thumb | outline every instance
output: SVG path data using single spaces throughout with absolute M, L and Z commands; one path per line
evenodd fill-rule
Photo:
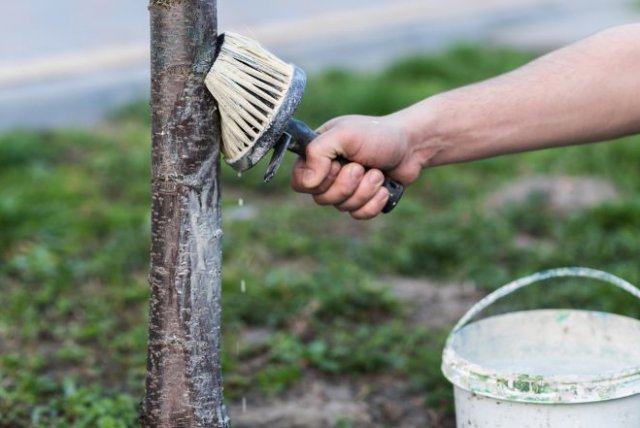
M 332 160 L 339 156 L 341 151 L 336 139 L 331 137 L 331 132 L 322 133 L 306 147 L 306 168 L 303 175 L 302 180 L 304 186 L 310 189 L 318 187 L 322 183 L 329 173 L 331 169 Z

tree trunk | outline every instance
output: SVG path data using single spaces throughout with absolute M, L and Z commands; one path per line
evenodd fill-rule
M 221 230 L 218 180 L 220 135 L 219 120 L 214 101 L 204 87 L 204 77 L 212 65 L 216 41 L 216 0 L 151 0 L 149 7 L 151 19 L 152 189 L 152 228 L 150 285 L 151 291 L 146 391 L 141 408 L 140 422 L 143 427 L 213 427 L 220 428 L 229 426 L 223 403 L 220 349 L 221 279 Z

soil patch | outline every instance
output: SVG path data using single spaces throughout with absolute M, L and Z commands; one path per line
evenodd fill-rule
M 456 425 L 453 419 L 427 407 L 425 403 L 426 393 L 411 386 L 411 380 L 389 374 L 371 375 L 357 378 L 325 376 L 312 370 L 307 370 L 302 380 L 284 393 L 271 397 L 251 395 L 230 404 L 229 412 L 235 428 L 321 428 L 338 427 L 361 428 L 377 427 L 418 428 L 422 427 L 441 428 L 452 428 Z M 471 284 L 441 283 L 425 279 L 394 277 L 385 281 L 393 294 L 408 307 L 408 322 L 414 325 L 440 328 L 453 324 L 475 302 L 481 298 L 481 293 Z M 247 342 L 263 344 L 270 331 L 254 328 L 242 333 L 241 337 Z
M 532 197 L 541 197 L 551 211 L 560 214 L 568 214 L 600 205 L 604 203 L 619 199 L 620 195 L 617 189 L 610 183 L 604 180 L 592 177 L 548 176 L 536 176 L 532 177 L 525 177 L 510 183 L 490 195 L 485 202 L 486 209 L 490 211 L 498 211 L 512 205 L 522 204 Z
M 388 281 L 390 289 L 397 298 L 405 303 L 409 309 L 411 322 L 418 325 L 437 328 L 453 324 L 476 302 L 483 296 L 472 283 L 441 283 L 425 279 L 403 278 L 392 278 Z

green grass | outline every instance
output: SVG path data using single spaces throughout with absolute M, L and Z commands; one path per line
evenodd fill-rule
M 224 365 L 227 398 L 233 399 L 250 394 L 276 394 L 287 390 L 310 371 L 328 378 L 359 377 L 385 373 L 404 379 L 425 395 L 426 406 L 444 414 L 451 414 L 451 391 L 439 372 L 440 354 L 446 329 L 408 328 L 407 309 L 385 289 L 385 277 L 402 276 L 471 281 L 488 290 L 532 271 L 564 265 L 583 265 L 604 269 L 640 284 L 637 258 L 640 253 L 640 138 L 629 138 L 617 142 L 513 156 L 429 170 L 411 187 L 395 213 L 366 223 L 352 221 L 336 211 L 301 202 L 288 188 L 287 163 L 271 184 L 262 184 L 263 164 L 241 177 L 223 165 L 224 243 Z M 149 218 L 149 112 L 146 100 L 114 113 L 99 131 L 15 132 L 0 135 L 0 322 L 0 427 L 135 427 L 145 368 Z M 312 77 L 298 116 L 314 126 L 340 113 L 384 114 L 435 93 L 506 71 L 530 59 L 528 54 L 463 47 L 432 57 L 407 59 L 379 73 L 360 75 L 337 70 Z M 495 214 L 480 209 L 489 192 L 521 175 L 551 174 L 593 175 L 613 182 L 625 196 L 619 201 L 563 217 L 545 209 L 544 201 L 534 199 Z M 603 286 L 557 283 L 524 292 L 501 309 L 542 305 L 588 306 L 640 317 L 638 303 Z M 245 328 L 268 328 L 266 342 L 236 345 Z M 239 196 L 260 213 L 254 220 L 232 218 Z M 513 239 L 521 234 L 533 237 L 532 246 L 518 246 Z M 248 292 L 239 291 L 243 279 Z

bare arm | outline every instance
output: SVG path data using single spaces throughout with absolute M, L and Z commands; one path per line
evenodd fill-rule
M 604 31 L 577 43 L 553 52 L 509 73 L 475 84 L 437 95 L 391 115 L 379 118 L 352 115 L 335 119 L 321 128 L 322 134 L 308 148 L 307 159 L 297 163 L 292 176 L 292 185 L 296 190 L 314 194 L 317 203 L 334 205 L 358 218 L 369 218 L 378 214 L 386 201 L 386 191 L 378 185 L 381 180 L 379 168 L 406 185 L 412 182 L 423 168 L 529 150 L 598 141 L 640 132 L 640 24 L 633 24 Z M 357 163 L 341 168 L 330 161 L 340 154 Z M 365 174 L 361 164 L 373 169 Z
M 640 131 L 640 25 L 635 24 L 605 31 L 582 41 L 544 56 L 514 71 L 493 79 L 445 93 L 397 113 L 397 118 L 411 135 L 412 142 L 423 149 L 423 166 L 445 164 L 534 149 L 590 142 L 617 137 Z M 431 114 L 437 122 L 432 125 L 420 119 Z M 440 142 L 435 146 L 433 138 Z

